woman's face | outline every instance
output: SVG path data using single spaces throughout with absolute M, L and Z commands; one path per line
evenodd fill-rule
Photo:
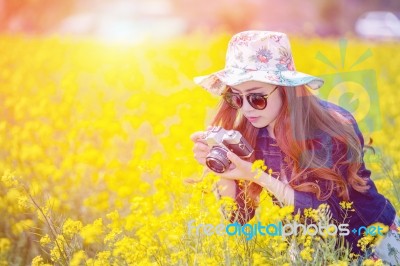
M 272 130 L 274 126 L 277 117 L 282 107 L 282 96 L 280 92 L 280 87 L 276 90 L 268 97 L 267 101 L 267 105 L 265 109 L 261 110 L 255 109 L 250 105 L 245 96 L 250 93 L 254 93 L 266 95 L 271 93 L 276 87 L 276 85 L 269 84 L 255 81 L 249 81 L 234 86 L 230 86 L 232 92 L 241 94 L 244 96 L 243 100 L 243 104 L 240 110 L 242 113 L 249 121 L 254 127 L 259 128 L 267 127 Z

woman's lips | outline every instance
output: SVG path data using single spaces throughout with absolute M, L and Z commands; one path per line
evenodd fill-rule
M 248 121 L 252 123 L 256 122 L 259 118 L 260 117 L 247 117 Z

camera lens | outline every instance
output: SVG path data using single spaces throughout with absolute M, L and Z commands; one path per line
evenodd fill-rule
M 226 155 L 227 151 L 221 147 L 217 146 L 214 146 L 210 151 L 206 158 L 206 163 L 209 168 L 215 172 L 220 173 L 222 173 L 226 171 L 230 164 L 230 162 Z
M 218 160 L 214 158 L 208 158 L 206 162 L 207 166 L 212 170 L 215 172 L 220 173 L 221 173 L 225 172 L 226 168 L 221 161 Z

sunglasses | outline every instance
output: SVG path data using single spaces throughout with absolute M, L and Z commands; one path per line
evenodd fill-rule
M 261 110 L 265 109 L 267 106 L 267 100 L 270 95 L 279 87 L 277 86 L 276 86 L 273 91 L 268 94 L 262 95 L 264 94 L 256 93 L 250 93 L 246 95 L 245 96 L 248 102 L 254 109 Z M 226 91 L 228 92 L 223 93 L 223 95 L 222 95 L 224 99 L 232 108 L 236 109 L 240 109 L 243 105 L 243 95 L 239 94 L 240 93 L 235 93 L 230 90 Z

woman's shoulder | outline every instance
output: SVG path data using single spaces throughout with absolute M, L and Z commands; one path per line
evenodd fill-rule
M 364 139 L 362 133 L 359 128 L 358 124 L 352 113 L 344 108 L 331 102 L 320 99 L 319 100 L 320 105 L 326 110 L 326 111 L 331 113 L 336 118 L 338 122 L 349 124 L 351 124 L 354 130 L 360 141 L 362 146 L 364 145 Z M 326 135 L 325 131 L 320 134 L 325 135 Z
M 329 112 L 335 112 L 343 117 L 350 122 L 354 124 L 356 121 L 354 117 L 351 112 L 350 112 L 344 108 L 331 102 L 325 100 L 319 99 L 319 102 L 322 107 Z

